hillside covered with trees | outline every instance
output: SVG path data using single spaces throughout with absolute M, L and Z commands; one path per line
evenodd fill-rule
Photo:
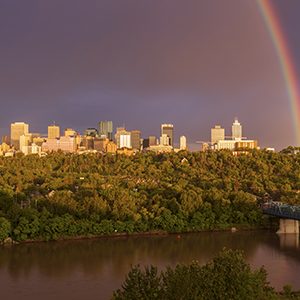
M 231 226 L 254 227 L 265 225 L 265 221 L 258 206 L 258 202 L 268 198 L 289 203 L 300 204 L 300 155 L 287 150 L 279 153 L 256 150 L 247 154 L 234 157 L 230 151 L 208 152 L 184 152 L 156 155 L 152 153 L 141 153 L 134 156 L 93 154 L 83 155 L 56 153 L 40 158 L 36 156 L 18 156 L 14 158 L 0 158 L 0 241 L 10 236 L 15 240 L 43 239 L 47 240 L 78 236 L 89 236 L 124 232 L 129 233 L 154 231 L 181 232 L 230 228 Z

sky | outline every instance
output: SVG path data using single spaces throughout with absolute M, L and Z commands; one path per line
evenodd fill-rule
M 63 128 L 70 127 L 82 132 L 89 127 L 96 127 L 99 120 L 112 120 L 115 127 L 125 125 L 128 130 L 140 129 L 144 138 L 152 134 L 159 136 L 161 123 L 174 123 L 175 139 L 186 134 L 189 144 L 210 139 L 210 128 L 217 124 L 226 128 L 226 135 L 230 135 L 233 119 L 237 116 L 243 127 L 243 135 L 248 138 L 257 139 L 262 147 L 274 147 L 280 149 L 295 144 L 294 126 L 286 87 L 274 47 L 255 0 L 249 0 L 86 0 L 0 0 L 0 135 L 9 134 L 10 122 L 21 121 L 29 123 L 31 132 L 47 133 L 47 125 L 55 122 Z M 298 30 L 300 26 L 300 0 L 272 0 L 273 4 L 279 16 L 293 59 L 296 71 L 300 75 L 300 42 Z

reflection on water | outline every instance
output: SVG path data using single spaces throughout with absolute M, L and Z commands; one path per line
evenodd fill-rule
M 165 236 L 109 238 L 94 240 L 71 241 L 29 244 L 25 244 L 0 248 L 0 271 L 1 295 L 6 296 L 10 299 L 56 299 L 60 298 L 77 299 L 109 299 L 113 291 L 120 286 L 131 265 L 138 264 L 142 265 L 153 264 L 161 269 L 169 265 L 173 266 L 179 263 L 187 263 L 196 260 L 204 264 L 224 247 L 243 250 L 248 262 L 255 267 L 264 265 L 269 273 L 269 279 L 274 286 L 280 289 L 284 283 L 291 283 L 295 288 L 300 289 L 300 283 L 295 281 L 299 273 L 300 265 L 299 238 L 278 236 L 274 233 L 266 231 L 251 231 L 247 232 L 225 232 L 190 234 L 178 236 L 174 235 Z

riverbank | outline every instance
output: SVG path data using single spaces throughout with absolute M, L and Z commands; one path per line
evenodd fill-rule
M 108 234 L 95 235 L 89 234 L 90 235 L 68 236 L 63 236 L 56 239 L 50 239 L 52 240 L 42 238 L 38 239 L 29 239 L 21 241 L 15 241 L 9 237 L 7 242 L 0 243 L 0 245 L 10 245 L 30 243 L 38 243 L 54 241 L 58 242 L 63 241 L 80 240 L 107 239 L 116 238 L 139 237 L 166 236 L 175 235 L 178 239 L 181 238 L 181 235 L 190 234 L 209 232 L 230 232 L 234 233 L 238 231 L 249 231 L 268 230 L 272 230 L 276 233 L 276 228 L 273 223 L 273 225 L 266 226 L 242 225 L 236 225 L 225 228 L 219 228 L 200 230 L 195 230 L 175 232 L 171 232 L 160 230 L 156 230 L 144 232 L 115 232 Z

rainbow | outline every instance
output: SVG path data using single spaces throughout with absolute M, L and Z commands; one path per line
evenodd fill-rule
M 269 32 L 276 51 L 282 72 L 287 90 L 288 94 L 294 127 L 296 142 L 299 147 L 300 144 L 300 95 L 297 82 L 297 75 L 293 65 L 292 55 L 291 54 L 281 26 L 279 18 L 270 0 L 256 0 L 260 11 L 264 20 L 266 26 Z

